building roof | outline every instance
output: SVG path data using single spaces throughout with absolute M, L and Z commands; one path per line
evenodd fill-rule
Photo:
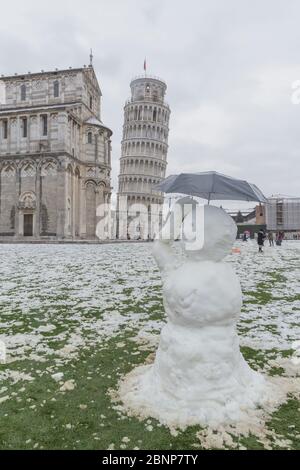
M 276 195 L 272 195 L 272 196 L 268 198 L 268 202 L 276 201 L 279 200 L 295 202 L 300 200 L 300 197 L 284 195 L 282 194 L 278 194 Z
M 57 69 L 53 71 L 45 71 L 37 72 L 33 73 L 29 72 L 25 74 L 17 74 L 6 76 L 2 75 L 0 76 L 0 80 L 6 81 L 9 80 L 24 79 L 35 78 L 40 76 L 49 75 L 57 75 L 63 73 L 70 73 L 79 72 L 83 70 L 89 70 L 93 68 L 94 67 L 88 66 L 90 67 L 84 66 L 86 67 L 76 68 L 72 68 L 59 70 Z
M 136 81 L 146 81 L 144 82 L 150 81 L 154 81 L 159 82 L 167 87 L 167 85 L 165 81 L 159 77 L 151 75 L 145 74 L 144 75 L 140 75 L 136 76 L 131 80 L 131 84 Z
M 106 126 L 97 118 L 93 116 L 90 117 L 83 123 L 90 126 L 102 127 L 101 128 L 106 130 L 108 131 L 110 136 L 114 135 L 113 134 L 112 130 L 110 129 Z
M 102 94 L 96 73 L 93 66 L 89 65 L 90 66 L 84 66 L 80 68 L 73 68 L 69 67 L 68 69 L 63 69 L 61 70 L 57 69 L 53 71 L 44 71 L 33 73 L 29 72 L 25 74 L 16 74 L 8 76 L 3 76 L 5 75 L 0 76 L 0 82 L 8 82 L 13 80 L 22 81 L 39 79 L 49 75 L 53 77 L 59 76 L 63 74 L 72 74 L 82 72 L 87 76 L 93 75 L 94 79 L 94 83 L 101 97 Z
M 92 125 L 96 126 L 103 127 L 103 123 L 98 119 L 97 118 L 92 116 L 93 117 L 91 117 L 85 121 L 85 124 Z

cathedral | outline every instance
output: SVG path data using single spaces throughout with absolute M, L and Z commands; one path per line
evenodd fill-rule
M 101 122 L 101 92 L 93 66 L 91 57 L 90 65 L 80 68 L 0 77 L 0 240 L 89 240 L 96 238 L 98 219 L 97 208 L 104 203 L 109 205 L 111 196 L 111 130 Z

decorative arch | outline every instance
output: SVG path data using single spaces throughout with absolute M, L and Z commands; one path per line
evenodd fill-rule
M 72 174 L 74 173 L 72 165 L 69 163 L 67 166 L 66 170 L 68 174 L 69 173 L 70 175 L 74 175 Z
M 45 176 L 43 177 L 50 176 L 56 176 L 57 172 L 57 162 L 50 160 L 52 161 L 47 161 L 41 164 L 41 176 Z
M 36 168 L 34 163 L 32 162 L 25 162 L 21 167 L 21 177 L 34 177 L 36 174 Z
M 1 171 L 1 176 L 5 178 L 14 178 L 16 174 L 16 170 L 13 164 L 9 163 L 5 165 L 4 165 Z
M 28 209 L 35 210 L 36 208 L 36 196 L 34 192 L 32 191 L 27 191 L 22 194 L 21 195 L 19 199 L 19 207 L 22 209 Z
M 88 179 L 85 183 L 85 184 L 86 189 L 88 187 L 96 187 L 97 185 L 96 181 L 92 179 Z
M 96 169 L 93 167 L 88 167 L 86 173 L 87 177 L 95 177 Z

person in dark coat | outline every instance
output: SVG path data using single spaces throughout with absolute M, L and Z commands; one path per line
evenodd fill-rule
M 257 241 L 259 248 L 259 252 L 261 252 L 262 254 L 263 250 L 264 242 L 266 238 L 265 232 L 261 229 L 258 233 Z

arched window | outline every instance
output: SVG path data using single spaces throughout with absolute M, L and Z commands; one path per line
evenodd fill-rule
M 3 123 L 3 139 L 5 139 L 5 141 L 8 137 L 8 120 L 4 120 Z
M 50 176 L 56 176 L 57 168 L 57 166 L 55 162 L 48 162 L 44 164 L 41 169 L 41 176 L 45 177 Z
M 54 84 L 54 96 L 55 98 L 59 97 L 59 81 L 55 81 Z
M 92 136 L 92 132 L 88 132 L 88 143 L 91 144 L 92 144 L 92 139 L 93 141 Z
M 27 138 L 28 123 L 27 118 L 22 118 L 22 136 L 23 138 Z
M 25 163 L 21 170 L 21 177 L 34 177 L 36 173 L 35 167 L 30 163 Z
M 21 86 L 21 101 L 25 101 L 26 99 L 26 85 L 24 84 L 22 85 Z
M 48 117 L 47 115 L 43 115 L 42 117 L 41 115 L 42 129 L 42 134 L 43 136 L 47 136 L 48 134 Z

